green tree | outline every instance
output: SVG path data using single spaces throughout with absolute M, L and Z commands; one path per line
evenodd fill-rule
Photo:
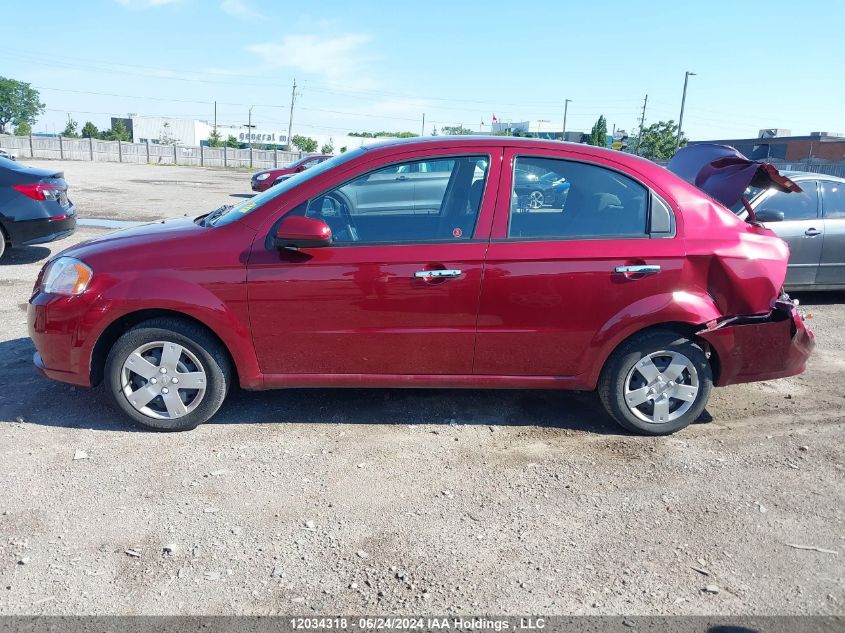
M 222 137 L 215 126 L 209 135 L 208 142 L 208 147 L 221 147 L 223 144 Z
M 0 133 L 5 133 L 10 122 L 19 127 L 25 123 L 31 128 L 38 116 L 44 112 L 45 105 L 39 101 L 40 96 L 37 90 L 33 89 L 30 84 L 0 76 Z
M 431 136 L 438 136 L 438 130 L 436 126 L 434 126 L 432 127 Z
M 607 126 L 605 117 L 601 115 L 592 128 L 588 143 L 589 144 L 594 146 L 605 147 L 607 146 Z
M 342 154 L 347 152 L 348 150 L 347 146 L 343 146 L 341 148 L 340 146 L 339 152 Z
M 79 135 L 77 131 L 78 129 L 78 123 L 68 115 L 68 120 L 66 126 L 62 132 L 62 136 L 70 138 L 78 138 Z
M 21 121 L 15 125 L 14 134 L 20 136 L 26 136 L 32 134 L 32 129 L 30 123 L 27 121 Z
M 446 135 L 469 135 L 474 134 L 472 130 L 461 125 L 455 126 L 441 126 L 441 132 Z
M 86 121 L 81 131 L 81 136 L 84 138 L 98 138 L 99 132 L 96 126 L 90 121 Z
M 225 141 L 225 146 L 231 148 L 236 148 L 234 149 L 240 148 L 240 143 L 236 137 L 230 134 Z
M 332 154 L 334 150 L 334 144 L 333 139 L 330 138 L 328 142 L 323 145 L 320 150 L 322 154 Z
M 291 140 L 291 144 L 296 147 L 301 151 L 307 153 L 312 153 L 317 151 L 318 147 L 318 141 L 312 138 L 299 135 L 294 135 Z
M 677 141 L 678 125 L 672 120 L 668 121 L 660 121 L 644 128 L 641 141 L 632 144 L 637 154 L 652 160 L 669 160 L 678 148 Z M 679 147 L 683 147 L 688 143 L 686 138 L 682 133 Z
M 100 137 L 104 140 L 116 141 L 117 140 L 127 142 L 131 141 L 131 137 L 127 128 L 122 119 L 115 119 L 110 129 L 102 132 Z

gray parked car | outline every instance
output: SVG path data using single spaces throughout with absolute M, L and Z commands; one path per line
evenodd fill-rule
M 845 290 L 845 179 L 827 175 L 805 172 L 782 172 L 801 187 L 802 192 L 783 193 L 774 189 L 762 190 L 751 187 L 745 192 L 758 220 L 774 231 L 789 244 L 791 252 L 785 286 L 790 290 Z M 741 203 L 734 206 L 734 211 L 742 215 L 746 214 Z

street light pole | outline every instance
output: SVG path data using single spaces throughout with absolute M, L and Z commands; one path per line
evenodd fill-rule
M 688 81 L 689 76 L 694 76 L 697 74 L 686 70 L 685 75 L 684 86 L 683 91 L 681 107 L 679 119 L 678 129 L 676 141 L 676 152 L 680 147 L 680 143 L 682 131 L 683 118 L 684 112 Z
M 568 109 L 568 105 L 572 100 L 567 98 L 565 99 L 564 108 L 563 127 L 562 134 L 562 139 L 560 139 L 565 141 L 566 124 Z

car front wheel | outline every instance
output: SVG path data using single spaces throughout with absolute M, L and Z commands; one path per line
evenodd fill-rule
M 636 336 L 623 343 L 610 357 L 602 373 L 599 384 L 599 395 L 606 410 L 624 428 L 637 433 L 649 435 L 667 435 L 686 427 L 700 416 L 706 405 L 712 389 L 712 369 L 704 350 L 694 342 L 674 332 L 663 330 L 653 330 Z
M 130 329 L 116 341 L 107 358 L 105 372 L 107 387 L 118 407 L 136 422 L 150 429 L 170 431 L 190 430 L 211 418 L 218 410 L 226 396 L 232 373 L 228 356 L 217 340 L 204 329 L 194 324 L 175 319 L 162 318 L 146 321 Z

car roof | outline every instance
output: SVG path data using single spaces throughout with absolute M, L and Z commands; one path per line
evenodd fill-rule
M 809 179 L 828 180 L 841 183 L 845 183 L 845 178 L 821 173 L 789 170 L 785 170 L 780 173 L 793 180 L 805 180 Z
M 553 150 L 566 150 L 579 153 L 586 157 L 597 157 L 613 161 L 637 171 L 649 171 L 655 168 L 665 171 L 664 168 L 647 159 L 616 150 L 583 144 L 554 140 L 508 136 L 474 135 L 447 135 L 432 137 L 416 137 L 404 139 L 388 139 L 361 147 L 368 152 L 375 153 L 401 148 L 410 151 L 417 149 L 424 149 L 472 147 L 505 147 L 532 150 L 548 149 Z

